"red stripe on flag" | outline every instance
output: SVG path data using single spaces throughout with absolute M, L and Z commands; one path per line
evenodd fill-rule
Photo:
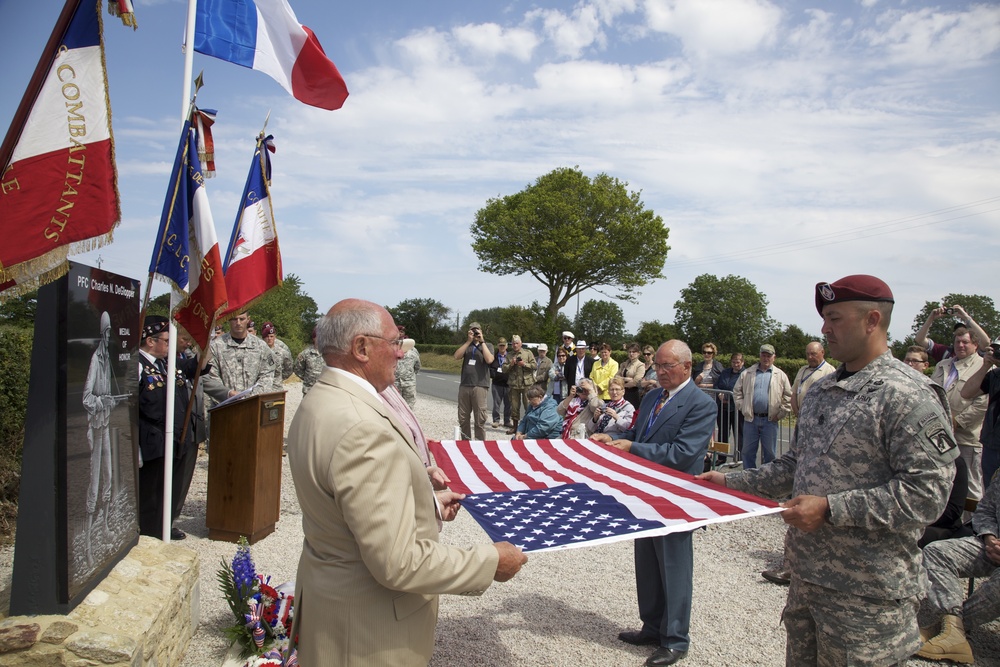
M 487 449 L 496 465 L 530 489 L 534 490 L 548 488 L 554 485 L 539 480 L 516 469 L 514 463 L 504 454 L 496 441 L 486 441 Z M 547 467 L 533 456 L 524 445 L 524 441 L 510 441 L 510 445 L 519 459 L 523 461 L 532 469 L 553 478 L 559 485 L 573 482 L 560 471 Z
M 589 460 L 612 471 L 660 488 L 667 492 L 687 499 L 705 507 L 710 511 L 721 516 L 729 516 L 746 511 L 730 503 L 710 497 L 697 489 L 706 487 L 686 474 L 673 470 L 609 447 L 607 453 L 620 459 L 620 463 L 614 463 L 602 457 L 584 443 L 576 451 Z M 670 483 L 659 478 L 665 475 L 680 481 L 691 482 L 694 486 Z M 622 483 L 612 480 L 606 483 L 620 489 Z M 634 494 L 648 503 L 643 494 Z M 759 504 L 759 499 L 752 499 L 755 504 Z
M 463 458 L 466 465 L 471 468 L 478 478 L 493 491 L 507 491 L 511 489 L 504 484 L 490 472 L 486 464 L 473 451 L 471 441 L 459 441 L 455 443 L 456 448 Z
M 665 519 L 691 521 L 699 519 L 690 515 L 680 506 L 663 497 L 651 495 L 626 481 L 614 479 L 598 472 L 584 467 L 576 463 L 550 445 L 545 451 L 566 469 L 574 472 L 585 478 L 608 486 L 645 504 Z M 629 479 L 633 479 L 638 471 L 625 469 L 617 465 L 620 472 Z M 656 487 L 666 489 L 664 484 L 652 478 L 642 480 Z M 581 454 L 589 454 L 581 447 L 575 447 L 576 451 Z M 608 467 L 607 462 L 601 461 L 603 466 Z M 565 440 L 571 443 L 576 441 Z M 671 487 L 670 492 L 675 492 Z
M 345 82 L 335 65 L 327 56 L 312 30 L 305 26 L 301 26 L 307 37 L 295 61 L 290 77 L 293 95 L 297 99 L 307 104 L 329 110 L 341 109 L 348 96 L 348 92 Z
M 71 149 L 67 148 L 26 158 L 12 164 L 2 176 L 3 194 L 0 198 L 0 218 L 4 223 L 5 238 L 0 247 L 0 265 L 8 269 L 65 245 L 107 234 L 113 227 L 119 216 L 113 180 L 114 166 L 110 139 Z

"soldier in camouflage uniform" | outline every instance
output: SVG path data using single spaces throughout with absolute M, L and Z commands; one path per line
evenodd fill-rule
M 1000 483 L 995 480 L 988 487 L 972 518 L 972 523 L 976 536 L 937 541 L 927 545 L 924 550 L 924 561 L 930 584 L 928 599 L 930 604 L 941 616 L 940 627 L 921 632 L 927 639 L 917 654 L 921 657 L 934 660 L 950 660 L 963 663 L 974 664 L 974 657 L 965 633 L 1000 617 L 1000 507 Z M 965 600 L 965 587 L 959 579 L 968 577 L 985 578 Z
M 302 381 L 302 387 L 303 397 L 309 391 L 316 382 L 322 373 L 326 365 L 321 353 L 315 346 L 316 332 L 314 327 L 312 335 L 312 344 L 303 349 L 295 360 L 293 371 Z
M 397 363 L 395 371 L 395 386 L 411 409 L 416 405 L 416 375 L 421 369 L 419 352 L 415 349 L 413 339 L 406 338 L 404 344 L 403 349 L 407 350 L 404 356 Z M 401 330 L 401 336 L 405 334 Z
M 214 339 L 210 345 L 212 364 L 210 373 L 204 377 L 204 392 L 217 402 L 221 402 L 234 395 L 248 389 L 256 384 L 252 394 L 270 393 L 273 389 L 275 370 L 274 359 L 270 349 L 260 338 L 248 334 L 249 318 L 245 312 L 234 316 L 229 320 L 230 331 Z
M 275 367 L 274 386 L 274 391 L 284 391 L 284 381 L 290 377 L 293 371 L 293 360 L 291 352 L 288 346 L 282 341 L 276 337 L 276 329 L 271 322 L 265 322 L 261 330 L 262 338 L 271 350 L 274 358 Z
M 916 544 L 925 526 L 939 517 L 949 496 L 957 453 L 944 390 L 891 356 L 886 341 L 893 300 L 887 284 L 871 276 L 849 276 L 834 283 L 816 286 L 816 302 L 833 357 L 843 362 L 838 372 L 815 382 L 803 406 L 789 453 L 763 467 L 725 475 L 712 471 L 698 477 L 736 489 L 777 498 L 791 495 L 781 516 L 788 525 L 784 549 L 792 574 L 788 598 L 782 617 L 787 632 L 786 665 L 892 665 L 905 660 L 920 646 L 916 613 L 922 586 L 921 553 Z
M 512 335 L 511 340 L 512 348 L 503 366 L 503 371 L 508 377 L 508 382 L 511 405 L 511 413 L 512 427 L 505 432 L 509 435 L 516 434 L 522 410 L 526 411 L 528 407 L 526 392 L 535 382 L 536 361 L 534 355 L 528 350 L 522 348 L 522 342 L 519 335 Z

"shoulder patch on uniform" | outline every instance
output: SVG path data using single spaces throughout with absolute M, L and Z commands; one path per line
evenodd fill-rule
M 956 448 L 957 444 L 952 433 L 936 415 L 931 415 L 929 419 L 925 417 L 920 423 L 921 425 L 917 435 L 917 439 L 925 448 L 929 448 L 942 455 Z

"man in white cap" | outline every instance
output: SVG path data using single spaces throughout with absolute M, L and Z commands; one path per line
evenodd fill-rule
M 566 351 L 567 359 L 571 359 L 575 354 L 575 337 L 572 331 L 562 331 L 562 340 L 560 347 Z

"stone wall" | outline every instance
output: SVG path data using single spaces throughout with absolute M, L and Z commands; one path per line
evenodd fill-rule
M 0 665 L 23 667 L 83 667 L 87 666 L 134 667 L 150 666 L 165 667 L 179 664 L 198 623 L 200 602 L 198 555 L 192 550 L 148 537 L 140 537 L 139 543 L 69 615 L 8 617 L 5 609 L 0 617 Z

